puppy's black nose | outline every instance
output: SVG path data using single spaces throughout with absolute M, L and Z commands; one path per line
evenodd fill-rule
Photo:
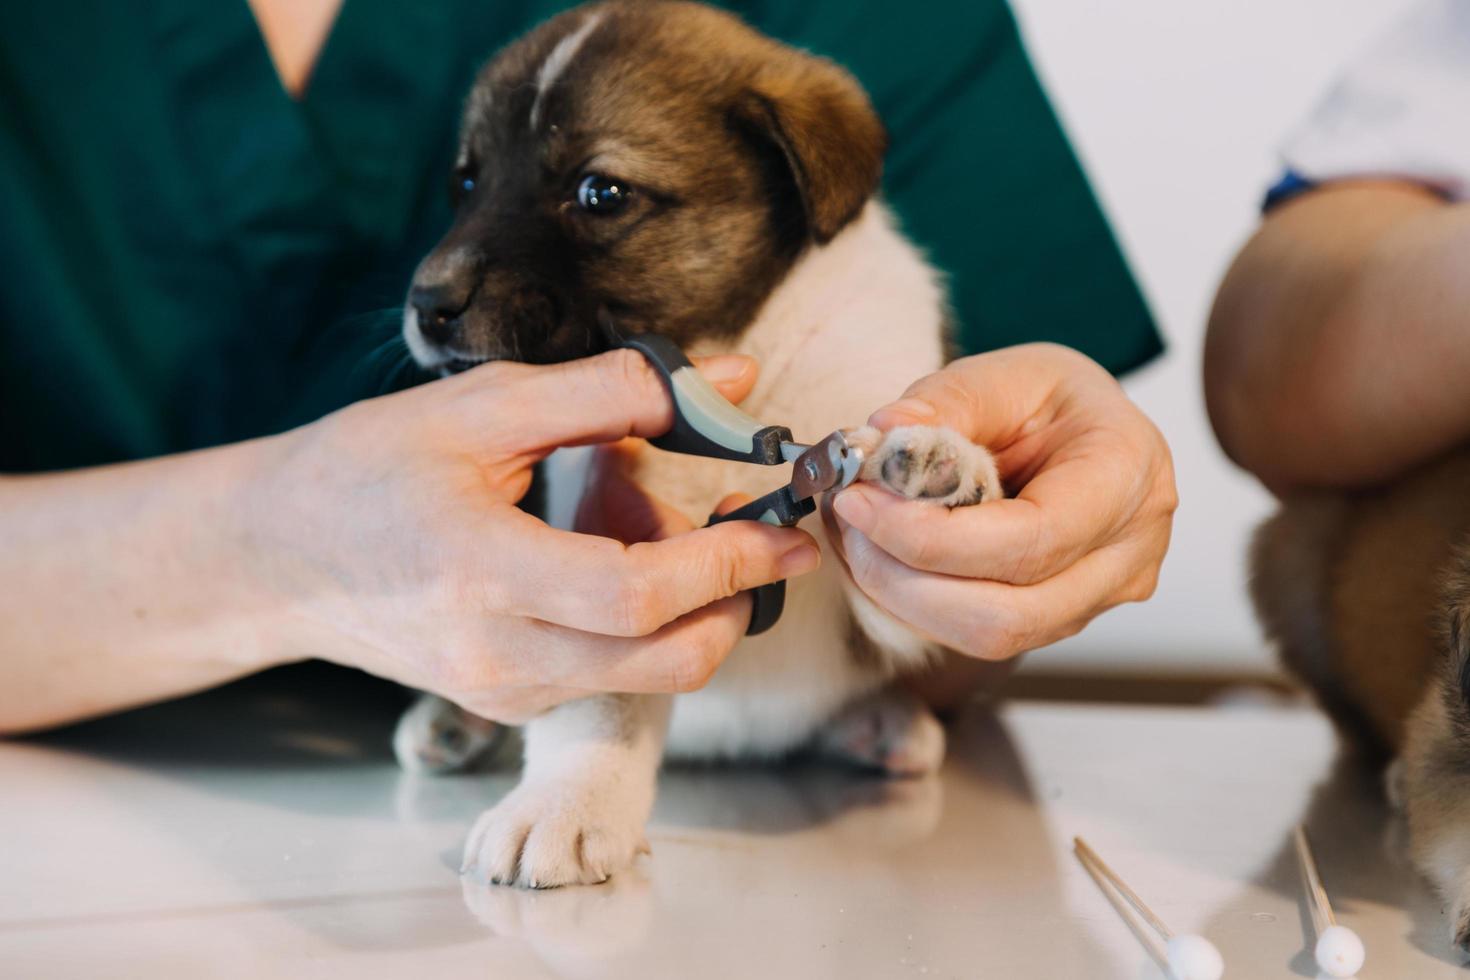
M 427 341 L 444 344 L 452 338 L 458 326 L 460 317 L 469 303 L 464 291 L 448 285 L 424 286 L 415 285 L 410 291 L 409 302 L 416 312 L 420 331 Z

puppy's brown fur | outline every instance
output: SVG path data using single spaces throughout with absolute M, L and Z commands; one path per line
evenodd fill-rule
M 1470 641 L 1470 455 L 1470 448 L 1446 457 L 1381 490 L 1354 494 L 1293 499 L 1258 532 L 1254 548 L 1252 593 L 1258 613 L 1288 666 L 1310 685 L 1332 718 L 1375 758 L 1398 755 L 1390 776 L 1390 793 L 1407 813 L 1413 859 L 1455 905 L 1455 942 L 1470 951 L 1470 717 L 1463 681 Z

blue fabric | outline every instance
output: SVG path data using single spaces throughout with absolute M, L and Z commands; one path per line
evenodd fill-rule
M 1318 186 L 1318 182 L 1304 177 L 1295 171 L 1288 169 L 1284 174 L 1267 192 L 1261 206 L 1262 213 L 1268 212 L 1280 204 Z

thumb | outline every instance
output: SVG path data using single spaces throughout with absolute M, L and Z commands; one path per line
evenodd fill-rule
M 810 572 L 820 564 L 820 554 L 815 541 L 801 529 L 773 527 L 756 521 L 730 521 L 665 538 L 626 545 L 610 553 L 606 542 L 581 534 L 553 529 L 524 514 L 495 545 L 506 560 L 522 570 L 506 603 L 548 622 L 605 635 L 643 636 L 690 612 L 750 588 Z
M 629 556 L 643 573 L 635 577 L 644 584 L 644 595 L 656 599 L 651 622 L 661 624 L 720 599 L 769 583 L 814 572 L 820 563 L 820 551 L 812 536 L 797 528 L 775 528 L 760 522 L 740 520 L 721 523 L 658 541 L 629 546 Z

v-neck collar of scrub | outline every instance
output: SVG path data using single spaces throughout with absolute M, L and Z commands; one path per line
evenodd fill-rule
M 313 73 L 341 18 L 347 4 L 346 0 L 330 0 L 320 4 L 312 16 L 326 16 L 326 21 L 319 23 L 297 23 L 292 30 L 315 32 L 315 47 L 309 51 L 295 49 L 296 43 L 304 38 L 289 37 L 286 33 L 272 41 L 273 33 L 267 25 L 279 15 L 270 5 L 271 0 L 246 0 L 262 40 L 283 88 L 294 101 L 302 101 L 309 90 Z M 287 68 L 294 73 L 301 73 L 298 91 L 293 91 L 285 75 Z M 295 6 L 300 0 L 290 0 Z M 285 64 L 282 60 L 283 56 L 289 60 Z
M 285 90 L 253 13 L 245 2 L 214 4 L 188 0 L 147 0 L 153 15 L 161 70 L 171 76 L 179 138 L 200 176 L 202 205 L 224 234 L 394 236 L 420 189 L 422 168 L 437 153 L 443 113 L 453 113 L 460 95 L 450 91 L 449 67 L 441 59 L 414 57 L 411 45 L 445 38 L 447 5 L 379 0 L 344 0 L 325 39 L 302 97 L 294 98 Z
M 453 24 L 454 5 L 446 3 L 406 3 L 401 0 L 345 0 L 299 105 L 343 193 L 359 229 L 396 238 L 403 228 L 381 226 L 382 216 L 410 217 L 422 188 L 423 169 L 445 156 L 445 140 L 453 140 L 463 96 L 454 56 L 421 56 L 458 43 Z

